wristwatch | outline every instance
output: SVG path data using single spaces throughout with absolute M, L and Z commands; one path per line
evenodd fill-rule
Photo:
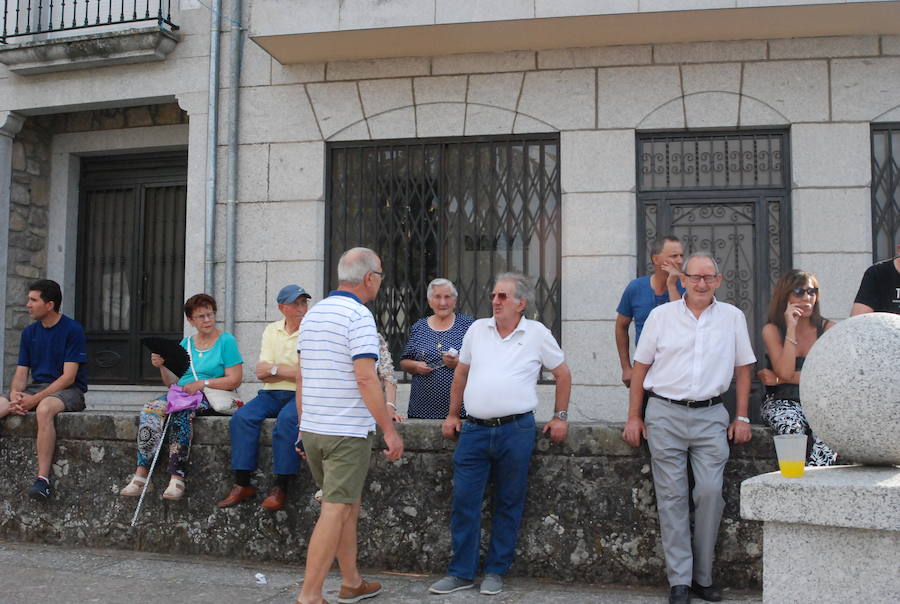
M 735 419 L 742 422 L 749 424 L 750 423 L 750 419 L 748 417 L 742 416 L 736 416 Z
M 210 387 L 210 380 L 206 379 L 203 383 L 204 383 L 204 387 Z
M 558 411 L 554 413 L 553 417 L 559 419 L 563 421 L 568 421 L 568 414 L 566 410 L 561 410 L 563 411 Z
M 270 370 L 270 375 L 274 377 L 277 376 L 278 370 L 278 365 L 276 364 L 277 365 L 273 365 Z

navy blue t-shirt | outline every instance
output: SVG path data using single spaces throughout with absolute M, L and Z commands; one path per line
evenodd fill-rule
M 635 343 L 639 341 L 643 326 L 651 311 L 658 306 L 670 302 L 667 288 L 662 294 L 658 295 L 654 292 L 650 282 L 651 275 L 633 279 L 628 285 L 623 293 L 617 308 L 617 313 L 633 319 L 635 326 Z M 684 295 L 685 290 L 679 279 L 676 285 L 679 292 Z
M 18 365 L 30 368 L 33 383 L 51 383 L 63 375 L 63 366 L 65 362 L 75 362 L 80 364 L 75 380 L 75 385 L 84 392 L 88 390 L 86 365 L 87 361 L 86 342 L 83 328 L 79 323 L 62 314 L 59 321 L 52 328 L 45 328 L 40 321 L 36 321 L 24 329 L 21 336 Z

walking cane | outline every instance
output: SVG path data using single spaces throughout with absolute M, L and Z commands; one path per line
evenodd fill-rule
M 150 466 L 146 482 L 145 482 L 128 531 L 129 535 L 133 535 L 138 516 L 142 507 L 147 488 L 148 488 L 160 451 L 165 441 L 170 415 L 167 415 L 161 437 Z

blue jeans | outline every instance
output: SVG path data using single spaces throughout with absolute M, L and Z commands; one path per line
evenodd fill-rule
M 481 507 L 488 481 L 492 478 L 494 485 L 491 537 L 484 568 L 485 573 L 505 575 L 514 558 L 518 532 L 527 493 L 529 467 L 536 437 L 534 414 L 530 414 L 499 427 L 484 427 L 467 420 L 463 425 L 453 459 L 454 466 L 453 493 L 450 524 L 453 553 L 447 574 L 472 581 L 477 571 L 480 545 Z
M 235 412 L 230 421 L 229 426 L 232 451 L 232 470 L 246 470 L 253 471 L 257 469 L 260 434 L 263 421 L 268 418 L 277 417 L 276 424 L 272 434 L 272 444 L 275 474 L 293 475 L 299 471 L 299 457 L 294 448 L 298 432 L 298 419 L 294 391 L 276 390 L 259 390 L 257 396 Z

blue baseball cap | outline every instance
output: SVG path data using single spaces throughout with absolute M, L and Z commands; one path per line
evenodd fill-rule
M 294 284 L 283 286 L 277 296 L 277 304 L 288 304 L 292 303 L 300 297 L 305 296 L 310 299 L 312 297 L 301 287 Z

